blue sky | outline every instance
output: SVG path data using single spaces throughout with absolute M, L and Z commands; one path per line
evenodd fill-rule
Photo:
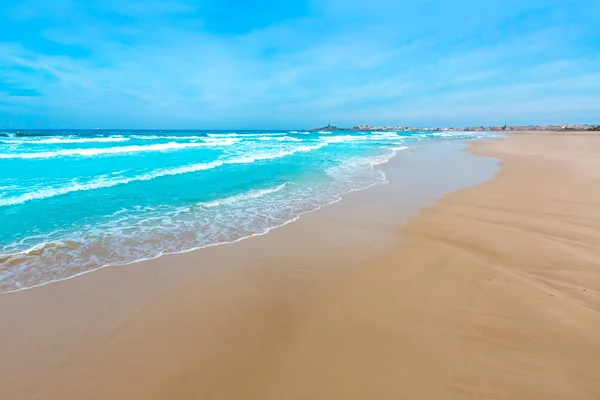
M 389 124 L 441 126 L 536 123 L 600 123 L 600 0 L 482 0 L 476 1 L 408 0 L 330 0 L 246 1 L 224 0 L 11 0 L 0 4 L 0 128 L 172 128 L 176 129 L 261 128 L 299 128 L 325 125 L 331 118 L 338 127 L 359 124 Z

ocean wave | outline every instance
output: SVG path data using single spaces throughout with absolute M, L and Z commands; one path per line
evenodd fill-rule
M 254 138 L 266 136 L 285 136 L 286 134 L 287 133 L 283 133 L 279 132 L 281 133 L 216 133 L 208 134 L 206 135 L 212 138 L 225 138 L 229 137 L 244 138 Z
M 196 141 L 200 140 L 205 143 L 210 144 L 214 144 L 218 145 L 224 143 L 237 143 L 241 141 L 243 139 L 239 138 L 217 138 L 206 137 L 202 138 L 196 138 Z
M 234 137 L 241 136 L 237 133 L 216 133 L 218 134 L 212 133 L 210 133 L 206 135 L 210 137 Z
M 165 176 L 176 175 L 200 171 L 214 168 L 223 165 L 223 162 L 215 161 L 214 162 L 194 164 L 177 168 L 161 169 L 131 177 L 112 178 L 104 177 L 100 177 L 90 182 L 80 183 L 82 182 L 74 182 L 67 185 L 55 187 L 49 187 L 15 196 L 4 198 L 0 198 L 0 206 L 7 206 L 16 205 L 33 200 L 39 200 L 67 194 L 74 192 L 85 191 L 112 187 L 140 181 L 146 181 Z
M 401 151 L 409 149 L 409 147 L 405 146 L 397 146 L 395 147 L 391 147 L 390 149 L 396 152 L 399 151 Z
M 40 159 L 60 157 L 70 157 L 75 156 L 88 157 L 108 155 L 137 153 L 140 152 L 154 152 L 180 150 L 197 147 L 216 146 L 227 146 L 235 143 L 239 140 L 231 139 L 225 139 L 219 142 L 201 143 L 181 143 L 171 142 L 163 144 L 158 144 L 145 146 L 139 145 L 112 147 L 107 148 L 71 149 L 67 149 L 52 151 L 21 153 L 0 153 L 0 159 Z
M 52 137 L 61 136 L 60 133 L 66 136 L 71 134 L 80 137 L 103 137 L 107 134 L 102 134 L 101 131 L 95 130 L 91 131 L 76 131 L 78 130 L 60 131 L 47 130 L 37 131 L 32 130 L 30 131 L 17 131 L 15 135 L 17 137 L 27 138 L 28 137 Z M 58 135 L 55 133 L 59 133 Z
M 276 152 L 271 152 L 257 153 L 236 158 L 227 160 L 227 164 L 252 163 L 258 161 L 274 159 L 280 158 L 291 155 L 301 152 L 309 152 L 323 147 L 327 145 L 327 142 L 323 142 L 319 144 L 311 146 L 301 146 L 295 147 L 289 150 L 283 150 Z
M 366 139 L 362 136 L 345 135 L 341 136 L 334 136 L 328 137 L 321 139 L 328 143 L 341 143 L 349 141 L 362 141 Z
M 334 178 L 350 184 L 357 184 L 356 179 L 357 171 L 367 170 L 374 174 L 376 179 L 375 182 L 386 182 L 385 173 L 379 169 L 375 169 L 376 166 L 386 163 L 399 152 L 409 149 L 409 147 L 403 146 L 399 146 L 395 147 L 388 147 L 386 152 L 368 157 L 355 157 L 345 160 L 338 165 L 325 169 L 326 174 Z M 367 175 L 361 177 L 368 180 L 373 178 Z M 355 189 L 349 190 L 354 191 Z
M 384 137 L 398 137 L 398 132 L 392 131 L 383 131 L 379 132 L 378 131 L 374 132 L 371 132 L 372 137 L 373 136 Z
M 302 215 L 338 201 L 347 193 L 386 182 L 385 173 L 373 166 L 387 161 L 394 152 L 405 148 L 391 148 L 396 144 L 387 142 L 383 154 L 357 156 L 348 161 L 345 154 L 327 154 L 327 157 L 340 157 L 334 161 L 343 163 L 339 168 L 326 170 L 328 177 L 309 181 L 278 182 L 267 188 L 256 189 L 202 203 L 177 205 L 157 204 L 124 207 L 110 215 L 86 225 L 84 229 L 62 229 L 35 237 L 31 236 L 3 248 L 0 257 L 9 257 L 6 261 L 0 260 L 5 268 L 0 271 L 0 292 L 11 292 L 71 278 L 107 266 L 122 265 L 158 257 L 162 255 L 186 252 L 200 248 L 235 242 L 265 233 L 296 220 Z M 306 151 L 326 146 L 327 142 L 323 138 L 312 146 L 301 146 L 291 143 L 269 153 L 263 148 L 260 154 L 230 154 L 234 158 L 218 160 L 212 163 L 188 165 L 183 167 L 150 171 L 142 175 L 185 173 L 185 169 L 207 168 L 240 161 L 243 156 L 258 160 L 283 156 L 291 152 Z M 123 176 L 103 175 L 102 180 L 124 179 Z M 261 146 L 254 143 L 255 151 L 260 151 Z
M 271 153 L 258 153 L 204 163 L 197 163 L 179 167 L 159 169 L 131 177 L 109 177 L 105 176 L 99 177 L 89 182 L 75 182 L 62 186 L 48 187 L 11 197 L 0 198 L 0 207 L 17 205 L 34 200 L 40 200 L 63 195 L 75 192 L 93 190 L 107 188 L 127 184 L 134 182 L 147 181 L 162 177 L 192 173 L 211 169 L 228 164 L 249 164 L 257 161 L 281 158 L 300 152 L 306 152 L 318 149 L 326 145 L 326 143 L 313 146 L 300 146 L 289 150 L 285 150 Z
M 55 242 L 44 242 L 38 243 L 28 248 L 18 251 L 0 253 L 0 263 L 7 261 L 16 257 L 23 256 L 33 256 L 38 255 L 44 251 L 50 248 L 57 247 L 66 247 L 69 245 L 61 241 Z
M 262 197 L 268 194 L 274 193 L 279 191 L 286 187 L 288 183 L 287 182 L 272 188 L 257 190 L 251 190 L 247 192 L 225 198 L 215 200 L 207 202 L 201 202 L 196 205 L 206 208 L 210 208 L 217 207 L 223 205 L 227 205 L 236 203 L 248 200 Z
M 279 141 L 281 142 L 286 141 L 301 142 L 302 140 L 297 138 L 286 136 L 282 136 L 274 137 L 270 136 L 267 136 L 263 137 L 258 137 L 257 140 L 266 141 Z
M 100 143 L 117 142 L 121 142 L 128 141 L 130 138 L 122 137 L 111 137 L 89 138 L 64 138 L 54 137 L 47 139 L 28 139 L 24 138 L 21 140 L 3 140 L 2 142 L 6 143 L 17 144 L 60 144 L 83 143 Z
M 15 135 L 17 137 L 43 137 L 47 136 L 47 133 L 43 132 L 22 132 L 18 131 Z
M 201 135 L 189 136 L 172 136 L 150 135 L 132 135 L 129 137 L 133 139 L 146 140 L 205 140 L 207 136 L 206 134 L 199 134 Z

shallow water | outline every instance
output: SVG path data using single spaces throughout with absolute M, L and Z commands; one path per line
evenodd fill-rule
M 238 240 L 265 232 L 296 219 L 300 214 L 336 201 L 349 192 L 386 182 L 385 172 L 378 168 L 396 154 L 410 150 L 417 151 L 427 142 L 482 138 L 481 133 L 463 132 L 330 132 L 260 131 L 231 132 L 186 131 L 34 131 L 22 133 L 9 132 L 0 139 L 0 292 L 12 291 L 63 279 L 108 265 L 116 265 Z

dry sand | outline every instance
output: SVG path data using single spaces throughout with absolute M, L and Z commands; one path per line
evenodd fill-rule
M 525 134 L 496 141 L 478 143 L 470 150 L 476 154 L 501 158 L 501 172 L 488 182 L 450 194 L 401 228 L 390 198 L 356 202 L 341 218 L 334 207 L 316 212 L 272 234 L 229 245 L 120 268 L 109 268 L 76 279 L 0 297 L 0 399 L 587 399 L 600 399 L 600 136 L 591 134 Z M 464 167 L 440 174 L 449 181 L 453 174 L 469 174 Z M 374 208 L 395 218 L 368 218 Z M 372 238 L 371 246 L 359 250 L 366 231 Z M 207 266 L 218 264 L 219 268 L 197 268 L 199 263 Z
M 431 399 L 600 399 L 600 156 L 600 136 L 528 134 L 506 140 L 476 145 L 474 152 L 503 158 L 502 171 L 490 182 L 449 195 L 437 206 L 427 209 L 403 230 L 408 240 L 396 250 L 355 269 L 332 287 L 319 302 L 322 306 L 285 347 L 286 354 L 257 394 L 258 398 Z

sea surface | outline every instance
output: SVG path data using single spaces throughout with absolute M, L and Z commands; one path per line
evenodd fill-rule
M 15 291 L 65 279 L 109 265 L 119 265 L 214 245 L 229 243 L 260 234 L 293 221 L 303 214 L 339 200 L 347 193 L 386 182 L 385 174 L 376 167 L 397 154 L 433 141 L 482 138 L 482 132 L 476 132 L 236 131 L 165 131 L 54 130 L 50 131 L 0 131 L 0 293 Z

